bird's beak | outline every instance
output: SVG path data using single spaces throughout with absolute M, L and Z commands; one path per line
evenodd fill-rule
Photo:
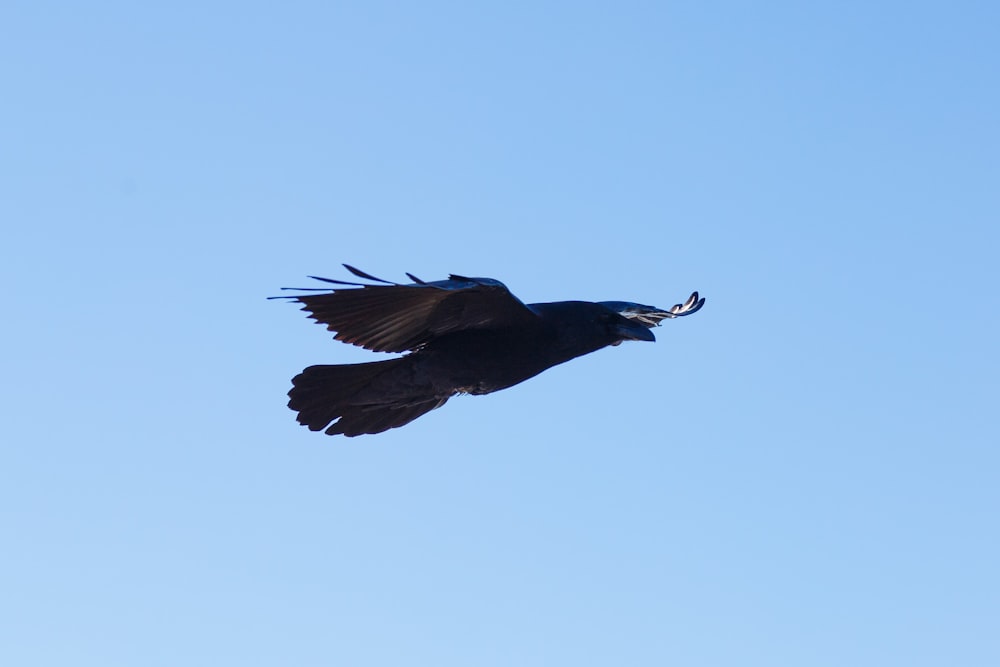
M 647 341 L 652 342 L 656 340 L 652 331 L 641 324 L 623 318 L 623 322 L 616 325 L 613 330 L 618 337 L 623 340 L 628 340 Z

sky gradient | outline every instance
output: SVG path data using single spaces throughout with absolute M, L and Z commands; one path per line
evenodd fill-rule
M 0 8 L 0 221 L 0 270 L 7 292 L 0 436 L 0 664 L 27 666 L 239 665 L 464 666 L 632 665 L 865 667 L 1000 664 L 1000 429 L 997 425 L 1000 323 L 1000 122 L 998 5 L 985 2 L 367 3 L 14 2 Z M 330 438 L 299 427 L 285 404 L 290 378 L 306 365 L 386 359 L 339 343 L 292 305 L 264 299 L 313 275 L 344 277 L 341 261 L 388 279 L 442 279 L 448 272 L 501 279 L 523 301 L 624 300 L 669 307 L 697 288 L 708 301 L 702 312 L 656 329 L 658 343 L 628 343 L 576 360 L 495 396 L 458 398 L 408 426 L 372 438 Z

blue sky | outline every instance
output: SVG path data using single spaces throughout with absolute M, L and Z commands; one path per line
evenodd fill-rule
M 991 665 L 1000 663 L 998 320 L 1000 189 L 997 6 L 988 2 L 692 3 L 66 3 L 13 1 L 0 10 L 0 218 L 5 223 L 0 266 L 7 294 L 0 436 L 0 663 L 15 665 L 706 665 Z M 670 306 L 697 288 L 709 300 L 702 313 L 660 327 L 656 345 L 633 343 L 595 353 L 494 396 L 461 398 L 399 430 L 370 438 L 334 439 L 301 429 L 284 403 L 290 377 L 309 364 L 371 361 L 375 356 L 335 342 L 294 307 L 264 299 L 309 274 L 343 277 L 342 261 L 394 280 L 408 270 L 430 281 L 451 272 L 500 278 L 523 300 L 626 300 Z

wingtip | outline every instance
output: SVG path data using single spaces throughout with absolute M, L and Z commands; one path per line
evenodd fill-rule
M 323 282 L 340 285 L 358 286 L 362 286 L 362 283 L 350 282 L 337 279 L 333 279 L 312 275 L 307 276 L 307 277 Z
M 387 284 L 393 285 L 397 284 L 391 281 L 380 279 L 346 263 L 342 265 L 350 272 L 356 276 L 365 279 Z
M 686 314 L 690 314 L 696 312 L 701 309 L 704 305 L 706 301 L 705 297 L 700 297 L 696 290 L 692 295 L 693 304 Z
M 705 299 L 699 295 L 699 291 L 694 291 L 685 302 L 676 304 L 669 309 L 670 317 L 683 317 L 697 312 L 705 303 Z

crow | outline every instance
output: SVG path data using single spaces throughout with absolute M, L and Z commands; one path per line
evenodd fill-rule
M 405 425 L 460 394 L 483 395 L 511 387 L 554 366 L 624 340 L 655 341 L 651 329 L 663 320 L 689 315 L 701 309 L 706 300 L 697 293 L 667 310 L 625 301 L 588 302 L 582 301 L 524 304 L 497 280 L 451 274 L 447 280 L 427 282 L 407 273 L 413 283 L 403 284 L 382 280 L 345 263 L 344 268 L 370 284 L 310 276 L 335 288 L 281 288 L 316 293 L 274 297 L 301 303 L 309 316 L 335 334 L 335 339 L 376 352 L 409 353 L 389 360 L 355 364 L 310 366 L 293 378 L 287 406 L 298 413 L 297 421 L 314 431 L 353 436 L 378 433 Z

